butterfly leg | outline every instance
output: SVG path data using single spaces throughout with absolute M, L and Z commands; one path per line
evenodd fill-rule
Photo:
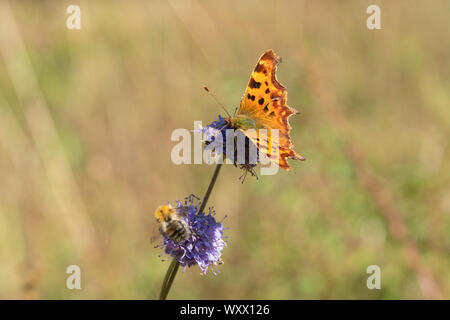
M 239 179 L 241 182 L 243 184 L 245 180 L 247 174 L 247 170 L 244 170 L 243 174 L 239 177 Z
M 250 172 L 251 176 L 255 176 L 257 180 L 258 178 L 258 176 L 255 170 L 253 165 L 241 164 L 243 165 L 239 165 L 239 168 L 245 171 L 244 172 L 240 177 L 239 180 L 242 182 L 240 183 L 244 183 L 246 177 L 248 172 Z

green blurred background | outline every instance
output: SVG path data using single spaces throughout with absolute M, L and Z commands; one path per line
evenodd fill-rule
M 241 172 L 232 166 L 224 166 L 210 200 L 220 220 L 224 215 L 229 238 L 220 275 L 201 276 L 197 267 L 178 275 L 168 298 L 189 299 L 389 299 L 450 298 L 450 164 L 449 157 L 450 105 L 450 48 L 449 1 L 231 1 L 0 1 L 0 298 L 75 299 L 156 299 L 169 262 L 161 262 L 150 242 L 155 207 L 193 193 L 203 197 L 214 167 L 206 165 L 174 165 L 170 159 L 172 131 L 177 128 L 193 129 L 193 120 L 212 121 L 222 112 L 201 87 L 206 84 L 232 112 L 237 107 L 256 61 L 265 50 L 272 48 L 283 58 L 277 77 L 288 89 L 288 104 L 302 113 L 290 119 L 295 150 L 307 158 L 305 162 L 290 162 L 296 173 L 282 172 L 256 180 L 248 177 L 243 186 L 238 180 Z M 73 264 L 81 266 L 82 290 L 66 290 L 66 267 Z M 81 7 L 81 30 L 66 29 L 66 8 L 73 3 Z M 373 3 L 381 7 L 381 30 L 366 29 L 366 8 Z M 368 265 L 381 267 L 381 290 L 369 290 L 366 285 Z

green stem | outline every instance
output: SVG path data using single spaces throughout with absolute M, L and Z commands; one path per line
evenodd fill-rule
M 166 300 L 168 294 L 170 290 L 180 265 L 176 259 L 173 259 L 168 269 L 164 278 L 161 290 L 159 300 Z M 203 198 L 203 200 L 196 214 L 203 212 L 206 206 L 208 200 L 216 181 L 220 171 L 222 163 L 217 164 L 207 190 Z
M 166 300 L 168 294 L 179 267 L 179 262 L 175 259 L 173 259 L 167 271 L 164 279 L 163 282 L 160 294 L 159 300 Z
M 211 180 L 207 190 L 203 198 L 203 202 L 202 202 L 200 207 L 196 214 L 197 215 L 202 212 L 203 212 L 206 206 L 208 200 L 216 181 L 222 165 L 220 162 L 219 164 L 217 164 Z

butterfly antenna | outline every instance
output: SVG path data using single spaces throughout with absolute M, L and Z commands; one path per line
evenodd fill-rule
M 204 90 L 210 94 L 210 95 L 215 101 L 219 106 L 221 106 L 228 116 L 231 117 L 230 113 L 227 110 L 223 105 L 223 104 L 219 102 L 219 101 L 212 92 L 208 91 L 210 90 L 205 86 L 203 86 Z

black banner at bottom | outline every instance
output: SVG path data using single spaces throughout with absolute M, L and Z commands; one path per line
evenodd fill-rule
M 441 311 L 446 312 L 450 306 L 449 301 L 389 300 L 366 300 L 362 301 L 354 300 L 230 300 L 170 300 L 164 301 L 150 300 L 51 300 L 29 301 L 8 300 L 0 302 L 0 308 L 3 313 L 9 311 L 16 316 L 29 313 L 35 315 L 42 314 L 46 315 L 51 314 L 58 310 L 65 310 L 60 315 L 63 319 L 67 314 L 72 317 L 99 316 L 114 316 L 154 318 L 159 315 L 165 319 L 276 319 L 289 313 L 289 318 L 309 318 L 319 316 L 333 316 L 340 315 L 364 318 L 368 316 L 383 317 L 397 315 L 404 317 L 413 314 L 417 316 L 417 312 L 426 311 L 428 316 Z

